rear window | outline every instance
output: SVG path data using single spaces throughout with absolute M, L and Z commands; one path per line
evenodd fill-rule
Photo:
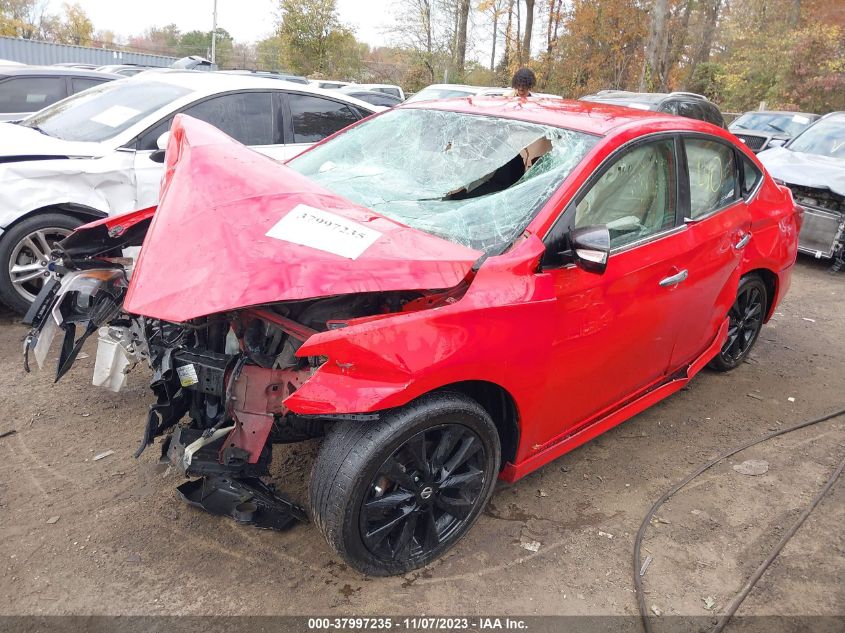
M 72 88 L 71 93 L 75 94 L 104 83 L 104 80 L 89 78 L 71 78 L 71 84 Z
M 425 88 L 408 99 L 407 103 L 428 101 L 453 98 L 472 96 L 473 92 L 459 89 L 441 88 Z
M 16 77 L 0 82 L 0 113 L 28 113 L 35 112 L 66 97 L 66 86 L 64 77 Z

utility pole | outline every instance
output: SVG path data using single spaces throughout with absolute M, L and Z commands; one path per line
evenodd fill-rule
M 213 0 L 213 24 L 211 42 L 211 60 L 212 64 L 216 63 L 216 40 L 217 18 L 217 0 Z

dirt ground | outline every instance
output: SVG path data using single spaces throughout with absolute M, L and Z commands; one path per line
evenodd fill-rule
M 57 386 L 52 385 L 51 371 L 24 374 L 19 351 L 26 329 L 5 312 L 0 317 L 0 431 L 18 431 L 0 440 L 0 614 L 221 614 L 426 615 L 635 614 L 636 606 L 631 577 L 632 546 L 640 521 L 654 500 L 696 466 L 726 448 L 780 427 L 845 407 L 845 275 L 830 276 L 822 263 L 801 259 L 789 295 L 763 333 L 749 361 L 729 376 L 703 371 L 687 389 L 513 485 L 499 484 L 487 511 L 464 540 L 445 557 L 421 571 L 396 578 L 365 578 L 337 561 L 314 526 L 302 525 L 284 533 L 262 531 L 203 513 L 177 500 L 177 479 L 157 465 L 158 445 L 133 460 L 149 400 L 146 371 L 135 371 L 127 391 L 115 395 L 90 386 L 94 347 Z M 648 602 L 663 613 L 706 616 L 723 608 L 828 477 L 845 450 L 845 416 L 754 447 L 707 472 L 662 508 L 643 545 L 653 560 L 645 576 Z M 798 532 L 740 610 L 740 614 L 845 615 L 845 477 Z M 276 447 L 272 478 L 280 488 L 302 502 L 315 443 Z M 739 475 L 731 466 L 747 459 L 766 459 L 770 470 L 762 476 Z M 541 543 L 536 554 L 522 547 L 527 540 Z M 94 462 L 93 456 L 110 449 L 114 454 Z

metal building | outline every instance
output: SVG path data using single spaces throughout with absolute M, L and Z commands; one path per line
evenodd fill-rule
M 0 37 L 0 59 L 9 60 L 31 65 L 48 65 L 65 62 L 83 63 L 100 65 L 117 64 L 133 64 L 156 67 L 169 67 L 177 58 L 164 56 L 88 47 L 59 44 L 47 42 L 7 37 Z

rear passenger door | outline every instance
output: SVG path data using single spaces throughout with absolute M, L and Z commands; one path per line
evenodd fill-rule
M 705 135 L 688 134 L 682 137 L 683 150 L 680 163 L 688 185 L 686 200 L 686 248 L 683 267 L 687 277 L 678 286 L 678 295 L 684 306 L 684 315 L 672 355 L 672 367 L 681 368 L 696 358 L 713 342 L 735 299 L 739 280 L 742 251 L 753 237 L 750 232 L 751 220 L 748 208 L 742 197 L 735 149 L 726 141 Z
M 313 144 L 358 121 L 361 117 L 358 111 L 344 102 L 316 95 L 292 92 L 287 92 L 285 96 L 282 114 L 283 114 L 285 142 L 284 151 L 284 159 L 290 159 L 302 152 Z

